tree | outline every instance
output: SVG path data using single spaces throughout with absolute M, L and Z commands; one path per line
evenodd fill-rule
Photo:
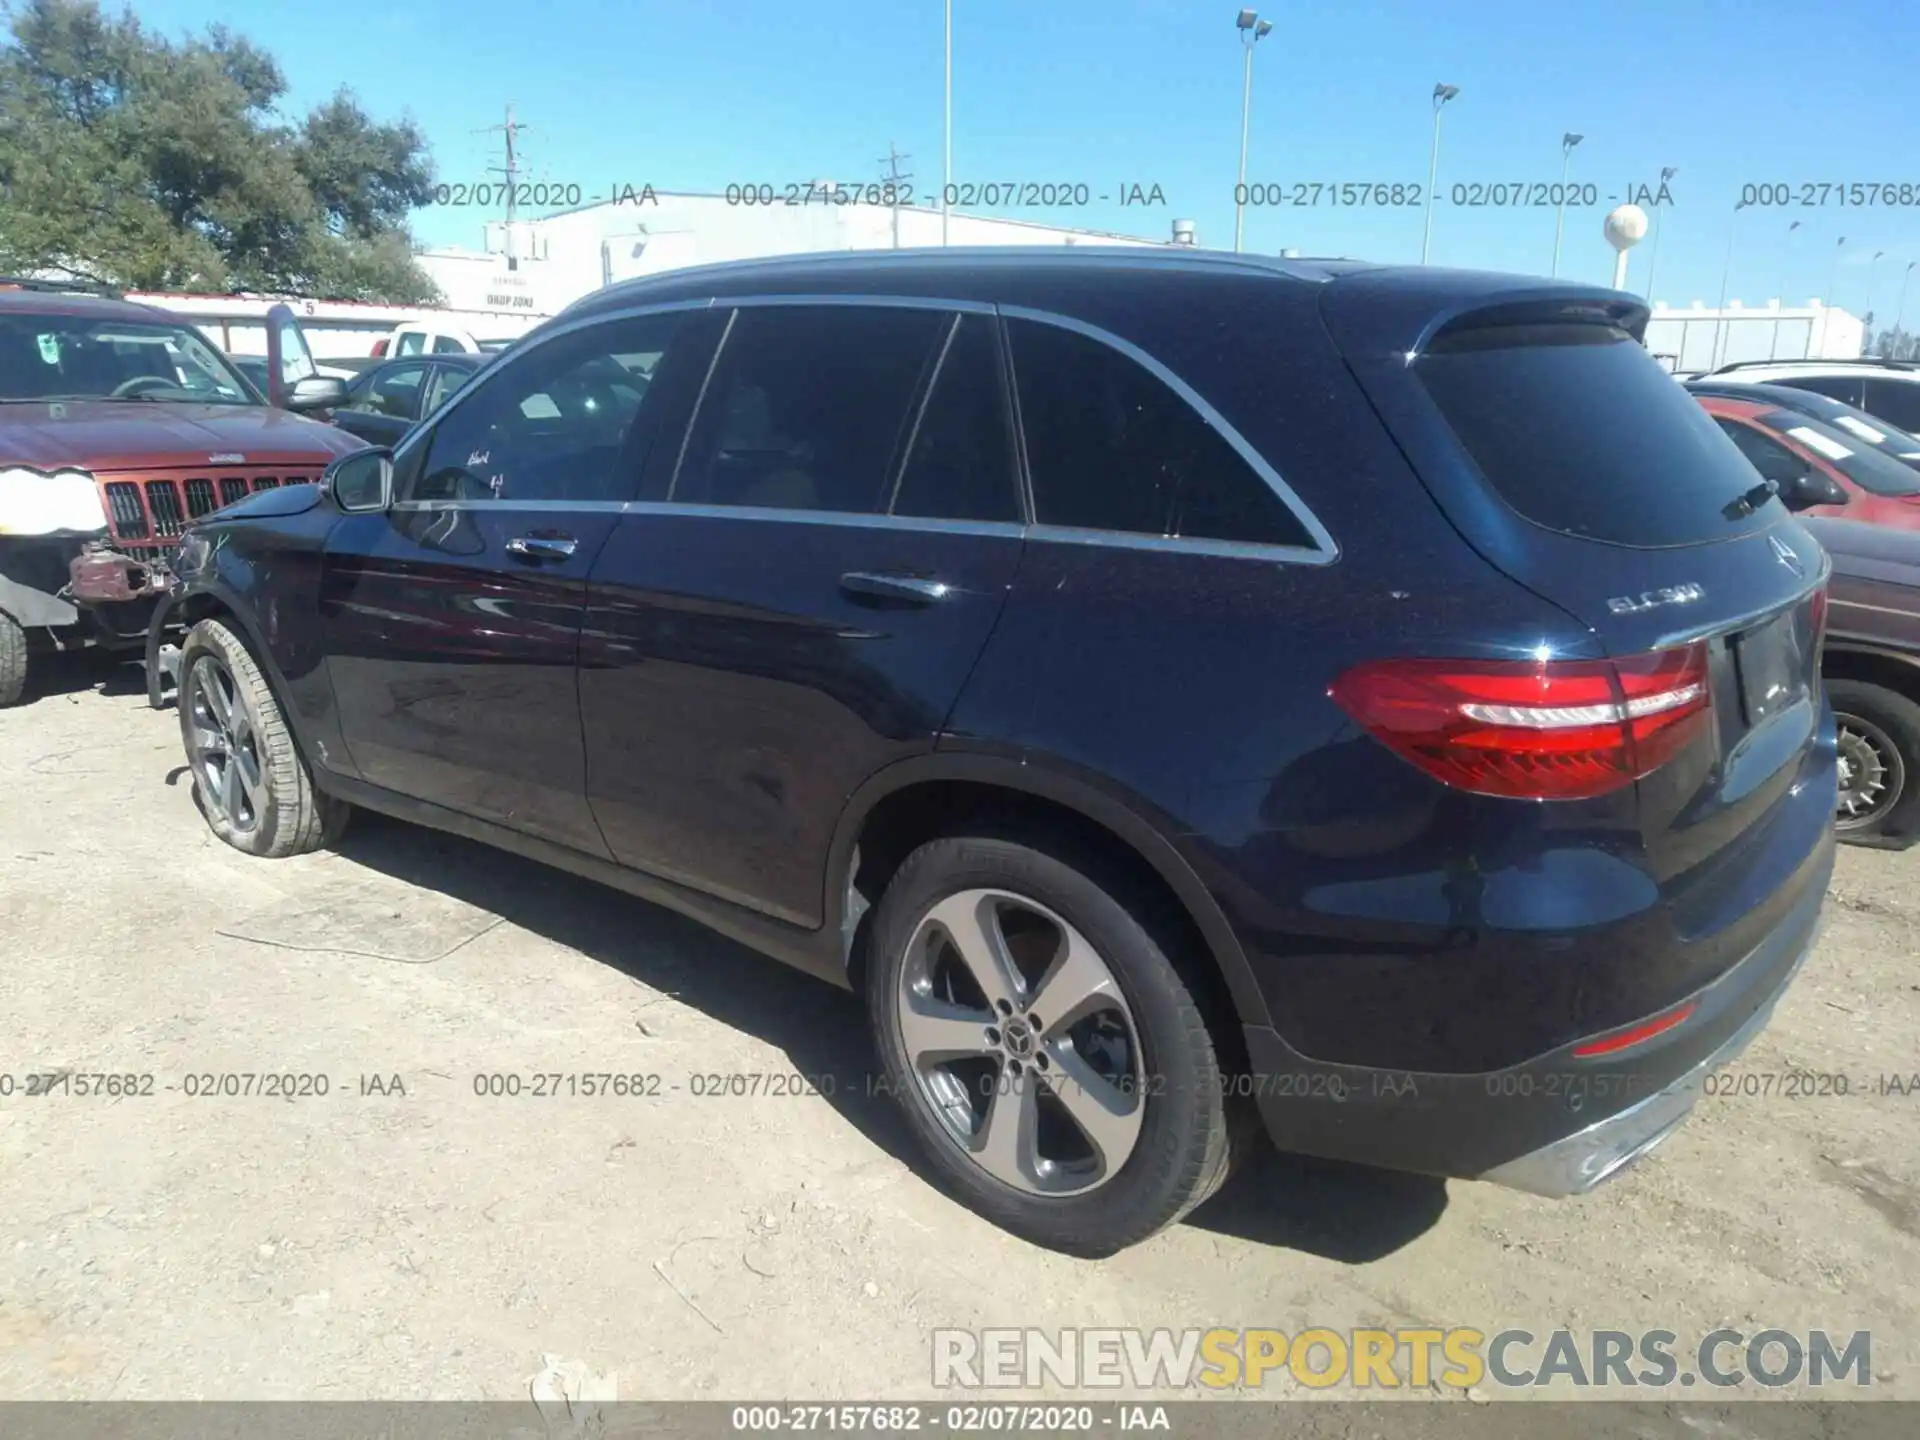
M 345 88 L 293 126 L 278 117 L 287 82 L 273 56 L 220 25 L 178 43 L 147 31 L 129 11 L 110 18 L 94 0 L 29 0 L 17 10 L 0 1 L 12 39 L 0 48 L 0 273 L 61 272 L 139 289 L 246 290 L 406 304 L 433 303 L 439 294 L 414 261 L 406 215 L 430 199 L 434 176 L 424 136 L 412 121 L 377 124 Z

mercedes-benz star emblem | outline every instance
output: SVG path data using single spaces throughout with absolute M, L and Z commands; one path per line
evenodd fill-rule
M 1794 550 L 1777 536 L 1769 536 L 1769 542 L 1776 559 L 1796 576 L 1803 576 L 1805 572 L 1804 565 Z

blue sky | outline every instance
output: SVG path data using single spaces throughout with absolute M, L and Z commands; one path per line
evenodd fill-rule
M 1249 180 L 1425 183 L 1435 81 L 1462 87 L 1445 114 L 1432 258 L 1439 263 L 1546 273 L 1554 244 L 1554 209 L 1460 208 L 1445 200 L 1454 182 L 1557 182 L 1562 132 L 1583 132 L 1571 176 L 1597 185 L 1599 207 L 1567 210 L 1562 274 L 1606 282 L 1613 263 L 1599 226 L 1612 198 L 1677 166 L 1657 248 L 1657 298 L 1716 301 L 1732 238 L 1730 295 L 1751 302 L 1825 294 L 1839 256 L 1838 303 L 1892 320 L 1906 263 L 1920 258 L 1920 203 L 1864 210 L 1827 206 L 1733 209 L 1747 183 L 1920 184 L 1920 113 L 1902 75 L 1920 50 L 1920 4 L 1907 0 L 1740 0 L 1289 0 L 1262 11 L 1276 26 L 1255 52 Z M 515 103 L 529 180 L 580 185 L 589 196 L 621 183 L 717 192 L 730 182 L 875 179 L 892 141 L 924 190 L 940 181 L 942 94 L 941 0 L 518 0 L 417 0 L 325 10 L 278 4 L 235 13 L 223 0 L 155 0 L 134 7 L 145 23 L 171 33 L 225 18 L 280 57 L 299 109 L 346 83 L 376 115 L 411 114 L 429 133 L 441 180 L 486 181 L 499 138 L 478 133 Z M 1158 237 L 1176 215 L 1197 220 L 1203 245 L 1231 247 L 1243 64 L 1231 5 L 1189 0 L 953 0 L 955 179 L 1087 182 L 1095 195 L 1158 183 L 1168 205 L 1017 214 Z M 1417 260 L 1423 212 L 1321 208 L 1248 209 L 1246 248 Z M 429 243 L 479 244 L 482 211 L 419 212 L 415 234 Z M 1644 290 L 1653 240 L 1634 252 L 1628 288 Z

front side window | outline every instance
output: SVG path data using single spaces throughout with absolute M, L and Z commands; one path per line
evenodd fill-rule
M 1862 405 L 1863 395 L 1863 383 L 1859 376 L 1790 376 L 1773 382 L 1825 396 L 1857 407 Z
M 688 439 L 686 452 L 670 497 L 675 503 L 865 513 L 880 509 L 909 417 L 909 406 L 951 318 L 937 311 L 910 307 L 799 305 L 741 308 L 733 319 Z
M 1214 425 L 1184 397 L 1140 362 L 1110 345 L 1074 330 L 1034 321 L 1009 322 L 1022 427 L 1032 484 L 1035 522 L 1046 526 L 1302 547 L 1312 543 L 1301 519 Z
M 667 314 L 604 322 L 545 343 L 502 364 L 446 411 L 427 439 L 426 452 L 415 473 L 404 480 L 401 499 L 620 502 L 633 499 L 641 451 L 657 419 L 657 407 L 647 404 L 654 378 L 669 355 L 684 316 Z
M 407 420 L 417 419 L 426 368 L 424 364 L 410 364 L 382 368 L 359 379 L 350 387 L 348 409 L 384 415 Z
M 426 349 L 426 336 L 423 332 L 409 331 L 402 333 L 394 350 L 395 356 L 407 356 L 423 354 Z
M 437 336 L 434 341 L 431 353 L 438 354 L 453 354 L 464 353 L 464 348 L 455 338 L 448 336 Z

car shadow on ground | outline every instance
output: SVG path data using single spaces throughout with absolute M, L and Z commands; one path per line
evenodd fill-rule
M 863 1006 L 854 996 L 767 958 L 671 911 L 607 887 L 466 839 L 361 811 L 335 850 L 352 863 L 470 904 L 620 971 L 645 986 L 782 1050 L 798 1072 L 816 1079 L 825 1098 L 868 1139 L 935 1184 L 874 1065 Z M 1185 1222 L 1200 1229 L 1353 1263 L 1377 1259 L 1410 1242 L 1437 1222 L 1447 1203 L 1443 1181 L 1280 1155 L 1263 1141 L 1227 1185 Z
M 137 659 L 88 649 L 62 652 L 33 652 L 30 657 L 26 689 L 19 703 L 25 706 L 93 689 L 108 697 L 146 694 L 144 665 Z

